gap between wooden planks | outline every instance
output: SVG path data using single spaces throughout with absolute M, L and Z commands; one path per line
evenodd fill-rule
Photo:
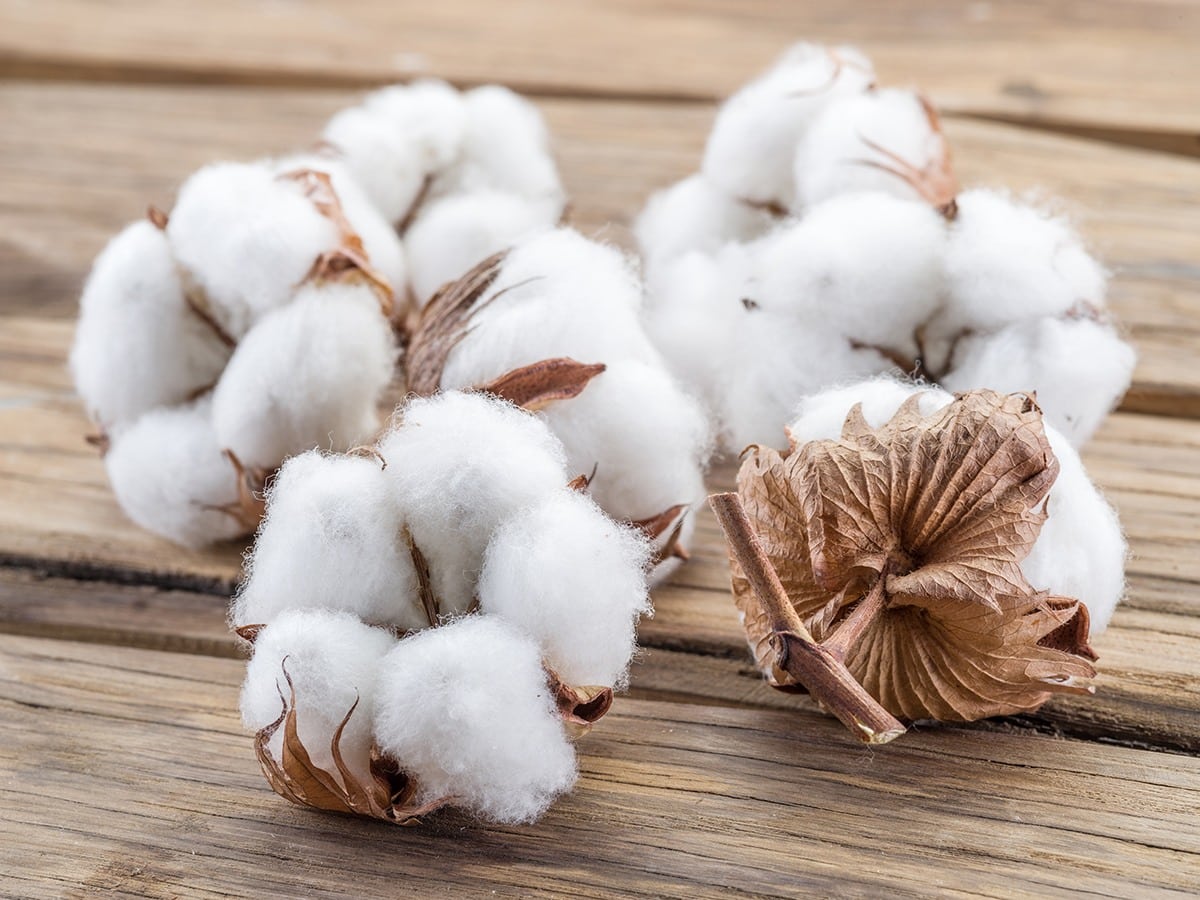
M 0 640 L 0 791 L 6 813 L 0 820 L 0 867 L 24 896 L 83 896 L 99 890 L 178 896 L 380 893 L 402 888 L 418 895 L 456 896 L 476 892 L 692 897 L 745 893 L 770 896 L 972 895 L 1055 896 L 1087 892 L 1131 896 L 1150 890 L 1187 892 L 1200 876 L 1200 839 L 1193 826 L 1200 799 L 1200 759 L 1033 736 L 950 730 L 911 735 L 884 753 L 847 743 L 836 722 L 759 710 L 734 710 L 624 699 L 581 745 L 580 785 L 535 826 L 485 829 L 455 814 L 435 816 L 421 832 L 296 809 L 268 791 L 236 717 L 238 661 L 4 636 Z
M 301 4 L 251 4 L 214 0 L 199 17 L 185 0 L 125 0 L 117 13 L 84 0 L 37 3 L 6 0 L 0 7 L 6 28 L 0 34 L 0 77 L 318 87 L 363 86 L 433 74 L 464 84 L 498 81 L 540 96 L 586 96 L 678 102 L 714 99 L 728 94 L 798 39 L 856 43 L 872 55 L 884 83 L 919 83 L 949 110 L 1200 155 L 1200 87 L 1194 50 L 1200 37 L 1200 8 L 1177 0 L 1095 0 L 1086 4 L 1021 0 L 964 4 L 947 0 L 864 0 L 850 9 L 835 0 L 785 4 L 764 0 L 711 0 L 697 5 L 658 0 L 547 4 L 534 0 L 512 0 L 501 15 L 481 0 L 432 4 L 406 0 L 326 0 Z M 86 40 L 63 41 L 64 30 L 88 36 Z
M 0 313 L 70 318 L 75 314 L 79 289 L 94 255 L 123 224 L 142 215 L 148 202 L 170 209 L 175 188 L 194 169 L 213 159 L 283 153 L 311 142 L 331 112 L 355 101 L 355 93 L 137 87 L 0 84 L 0 114 L 7 126 L 0 134 Z M 999 185 L 1059 198 L 1114 273 L 1110 302 L 1142 354 L 1125 409 L 1200 418 L 1200 371 L 1194 364 L 1194 349 L 1200 342 L 1200 260 L 1196 259 L 1195 236 L 1200 233 L 1200 162 L 1024 131 L 1007 126 L 958 121 L 947 124 L 963 183 Z M 550 99 L 540 104 L 549 121 L 581 231 L 631 247 L 631 221 L 651 192 L 695 170 L 712 117 L 710 108 Z

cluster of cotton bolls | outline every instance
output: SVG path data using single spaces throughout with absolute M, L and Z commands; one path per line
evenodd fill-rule
M 1031 552 L 1021 563 L 1022 572 L 1033 587 L 1054 596 L 1078 598 L 1088 607 L 1092 637 L 1104 632 L 1124 591 L 1124 572 L 1127 549 L 1117 514 L 1087 475 L 1078 452 L 1062 432 L 1046 422 L 1045 430 L 1048 443 L 1059 464 L 1059 472 L 1045 503 L 1046 518 Z M 884 375 L 805 396 L 785 432 L 795 448 L 815 440 L 837 440 L 850 410 L 859 403 L 867 425 L 879 429 L 893 417 L 906 400 L 919 394 L 921 414 L 929 415 L 953 402 L 954 394 L 930 385 L 917 385 Z
M 720 107 L 699 172 L 651 198 L 636 225 L 649 287 L 647 327 L 677 373 L 703 396 L 729 450 L 774 441 L 799 397 L 827 385 L 892 369 L 921 374 L 956 392 L 982 386 L 1001 391 L 1035 391 L 1048 419 L 1076 446 L 1085 442 L 1128 386 L 1135 358 L 1104 310 L 1107 274 L 1066 220 L 995 189 L 975 188 L 959 194 L 948 147 L 933 108 L 915 91 L 875 87 L 871 63 L 853 49 L 801 44 Z
M 264 473 L 279 465 L 288 454 L 312 446 L 346 448 L 374 433 L 378 423 L 375 403 L 392 376 L 396 352 L 390 321 L 394 285 L 405 283 L 404 258 L 398 239 L 340 165 L 314 156 L 246 163 L 217 163 L 199 170 L 183 184 L 170 217 L 157 211 L 121 231 L 98 256 L 84 290 L 70 365 L 86 410 L 104 434 L 106 470 L 119 503 L 136 523 L 182 544 L 197 545 L 249 533 L 257 522 L 252 493 Z
M 568 467 L 575 473 L 591 474 L 589 490 L 596 502 L 614 518 L 641 523 L 676 507 L 684 510 L 704 499 L 703 466 L 708 453 L 708 426 L 699 404 L 682 390 L 644 331 L 640 316 L 643 299 L 642 286 L 632 262 L 616 249 L 587 239 L 570 228 L 560 228 L 524 239 L 495 263 L 473 299 L 464 333 L 448 351 L 436 376 L 436 388 L 459 389 L 486 384 L 507 372 L 550 358 L 566 358 L 606 367 L 572 400 L 551 404 L 538 412 L 566 448 Z M 409 352 L 411 361 L 425 353 L 421 343 L 441 340 L 445 335 L 416 330 Z M 679 533 L 664 532 L 662 540 L 676 539 L 679 547 L 686 545 L 694 520 L 685 513 Z M 656 568 L 656 577 L 663 577 L 671 565 Z M 459 302 L 454 295 L 434 302 Z
M 442 81 L 429 80 L 389 87 L 368 95 L 362 104 L 337 113 L 326 126 L 323 138 L 362 186 L 379 211 L 402 235 L 409 258 L 411 286 L 416 303 L 423 305 L 437 289 L 488 256 L 559 222 L 566 212 L 566 198 L 551 151 L 546 126 L 534 106 L 505 87 L 488 85 L 460 93 Z
M 267 492 L 267 510 L 230 616 L 235 627 L 257 631 L 241 700 L 244 724 L 266 736 L 272 765 L 286 765 L 282 730 L 269 730 L 285 703 L 295 705 L 296 732 L 316 767 L 335 772 L 335 743 L 352 778 L 369 784 L 373 751 L 393 761 L 411 782 L 411 808 L 428 809 L 446 802 L 498 822 L 532 821 L 576 781 L 576 761 L 570 738 L 571 702 L 584 702 L 623 685 L 635 646 L 636 621 L 649 610 L 646 576 L 651 547 L 638 530 L 614 521 L 574 485 L 563 447 L 538 417 L 487 394 L 450 391 L 407 401 L 373 451 L 342 455 L 307 452 L 286 462 Z

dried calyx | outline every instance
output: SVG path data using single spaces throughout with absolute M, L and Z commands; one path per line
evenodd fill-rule
M 756 660 L 771 684 L 783 690 L 806 689 L 866 742 L 887 742 L 905 730 L 900 722 L 928 718 L 958 722 L 1034 710 L 1056 692 L 1088 693 L 1095 657 L 1088 645 L 1088 608 L 1080 601 L 1033 588 L 1020 566 L 1034 546 L 1046 518 L 1045 501 L 1059 471 L 1036 405 L 1029 397 L 980 391 L 966 394 L 931 415 L 922 415 L 919 396 L 911 397 L 885 425 L 871 428 L 858 405 L 851 410 L 839 439 L 803 442 L 784 454 L 764 447 L 751 447 L 738 475 L 738 492 L 710 498 L 729 540 L 734 592 Z

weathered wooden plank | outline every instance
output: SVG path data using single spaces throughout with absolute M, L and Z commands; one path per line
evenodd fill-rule
M 881 751 L 849 744 L 835 723 L 813 716 L 624 700 L 581 745 L 580 786 L 534 827 L 484 828 L 455 815 L 437 817 L 423 830 L 405 830 L 295 809 L 268 792 L 234 712 L 241 666 L 231 661 L 23 638 L 0 641 L 0 788 L 6 813 L 0 822 L 0 869 L 14 874 L 22 896 L 81 896 L 98 889 L 169 896 L 278 895 L 395 892 L 443 896 L 494 890 L 502 895 L 660 896 L 941 895 L 1062 896 L 1090 891 L 1111 895 L 1189 891 L 1200 877 L 1200 839 L 1193 826 L 1200 795 L 1200 760 L 1038 736 L 946 730 L 913 734 Z
M 0 76 L 352 87 L 433 73 L 467 84 L 500 79 L 534 93 L 705 100 L 726 95 L 794 40 L 805 38 L 858 43 L 874 57 L 885 81 L 922 83 L 948 109 L 1080 131 L 1098 137 L 1151 143 L 1181 152 L 1200 153 L 1200 105 L 1194 51 L 1200 32 L 1200 9 L 1177 0 L 973 3 L 926 0 L 901 4 L 873 0 L 849 8 L 832 0 L 795 4 L 721 0 L 683 5 L 668 2 L 546 3 L 524 0 L 506 4 L 502 17 L 479 1 L 435 4 L 373 0 L 287 4 L 210 3 L 201 17 L 182 0 L 130 0 L 101 7 L 83 0 L 44 4 L 6 0 L 0 42 Z M 67 29 L 88 35 L 86 41 L 63 42 Z
M 251 157 L 305 145 L 333 110 L 352 101 L 351 93 L 127 87 L 0 84 L 0 114 L 8 124 L 0 139 L 0 312 L 73 316 L 78 291 L 93 256 L 116 230 L 153 203 L 169 209 L 175 187 L 193 169 L 214 158 Z M 949 125 L 964 183 L 1006 184 L 1019 192 L 1037 188 L 1061 198 L 1115 273 L 1112 302 L 1140 349 L 1141 359 L 1126 408 L 1200 417 L 1200 371 L 1192 363 L 1193 349 L 1200 340 L 1200 271 L 1193 244 L 1200 227 L 1200 163 L 987 124 L 954 122 Z M 695 169 L 712 111 L 688 106 L 547 100 L 540 103 L 555 133 L 564 176 L 574 200 L 575 222 L 582 230 L 630 246 L 630 222 L 650 192 Z

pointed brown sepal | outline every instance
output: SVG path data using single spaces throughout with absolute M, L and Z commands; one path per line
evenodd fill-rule
M 365 285 L 376 295 L 383 316 L 390 320 L 394 313 L 394 293 L 390 284 L 377 270 L 372 267 L 364 253 L 353 249 L 340 248 L 320 254 L 302 281 L 306 283 L 336 283 Z
M 649 518 L 629 522 L 630 526 L 640 531 L 649 542 L 656 543 L 666 533 L 667 538 L 660 543 L 649 561 L 649 568 L 653 569 L 667 559 L 674 557 L 687 562 L 691 554 L 679 543 L 684 523 L 690 508 L 690 504 L 677 504 Z
M 590 730 L 591 726 L 608 712 L 613 702 L 613 692 L 611 687 L 599 686 L 571 686 L 564 682 L 553 669 L 544 664 L 549 686 L 559 713 L 571 737 L 578 738 Z
M 232 450 L 225 449 L 224 453 L 235 470 L 237 480 L 238 502 L 227 510 L 251 529 L 256 528 L 265 513 L 265 485 L 275 471 L 244 465 Z
M 868 159 L 855 160 L 857 163 L 882 170 L 907 182 L 916 192 L 923 199 L 950 221 L 957 216 L 957 197 L 959 186 L 953 166 L 949 145 L 945 138 L 936 107 L 922 94 L 918 94 L 918 98 L 930 127 L 933 138 L 933 148 L 927 163 L 919 166 L 860 134 L 859 138 L 862 143 L 885 158 L 886 162 Z
M 552 358 L 515 369 L 473 390 L 491 394 L 530 411 L 538 411 L 555 402 L 577 397 L 595 377 L 607 370 L 604 364 L 585 364 L 569 358 Z
M 102 458 L 106 456 L 111 446 L 111 438 L 105 429 L 99 428 L 97 432 L 85 435 L 84 440 L 90 446 L 96 448 Z
M 154 205 L 148 205 L 146 212 L 146 217 L 158 230 L 165 231 L 169 222 L 168 214 Z
M 265 627 L 265 623 L 254 623 L 237 626 L 233 629 L 240 638 L 251 644 L 255 643 L 260 632 Z

